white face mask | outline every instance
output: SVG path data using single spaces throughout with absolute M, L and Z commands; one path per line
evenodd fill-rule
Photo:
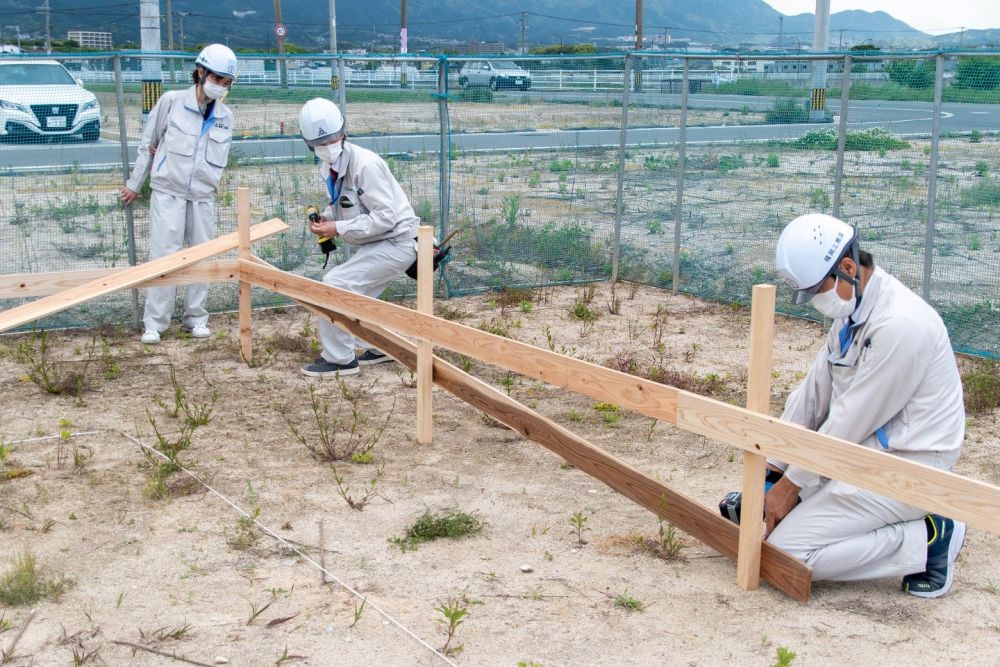
M 851 298 L 846 300 L 841 298 L 837 292 L 837 288 L 839 281 L 839 277 L 837 277 L 833 288 L 829 290 L 815 294 L 810 301 L 810 304 L 821 314 L 831 319 L 839 319 L 848 317 L 852 315 L 856 309 L 855 287 L 852 283 L 852 294 Z
M 322 160 L 330 165 L 334 165 L 339 158 L 343 151 L 342 143 L 338 141 L 337 143 L 319 146 L 314 149 L 316 155 Z
M 216 100 L 222 99 L 229 90 L 223 86 L 214 83 L 207 80 L 202 83 L 203 90 L 205 94 L 209 99 Z

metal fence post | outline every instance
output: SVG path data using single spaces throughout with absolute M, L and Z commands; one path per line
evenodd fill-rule
M 631 80 L 632 54 L 625 56 L 623 66 L 622 101 L 622 106 L 620 134 L 620 148 L 619 153 L 614 240 L 612 252 L 612 273 L 611 278 L 612 284 L 617 283 L 619 270 L 621 235 L 621 224 L 623 209 L 625 166 L 628 119 L 629 95 Z
M 344 117 L 346 118 L 346 84 L 345 80 L 346 68 L 346 64 L 343 59 L 339 59 L 336 64 L 338 68 L 339 77 L 338 88 L 338 105 Z
M 128 151 L 128 141 L 125 114 L 125 103 L 123 87 L 123 80 L 120 55 L 113 58 L 113 65 L 115 80 L 118 117 L 120 150 L 123 173 L 123 182 L 128 179 L 130 172 L 130 167 Z M 126 223 L 127 251 L 129 264 L 134 267 L 137 263 L 137 258 L 133 210 L 131 205 L 123 205 Z M 140 319 L 138 300 L 138 290 L 131 289 L 133 324 L 138 327 Z
M 680 270 L 680 254 L 681 232 L 683 205 L 683 192 L 686 156 L 686 133 L 690 68 L 690 60 L 685 58 L 683 62 L 680 117 L 679 126 L 677 174 L 673 262 L 672 291 L 676 294 L 679 288 Z
M 844 59 L 839 123 L 838 132 L 837 158 L 835 175 L 833 209 L 833 216 L 839 218 L 841 205 L 846 138 L 846 132 L 849 101 L 849 92 L 851 80 L 850 76 L 852 65 L 852 57 L 848 54 Z
M 449 209 L 450 142 L 448 96 L 448 82 L 449 64 L 447 56 L 442 55 L 439 59 L 438 101 L 440 145 L 439 152 L 439 219 L 440 223 L 439 232 L 442 237 L 447 234 Z
M 934 245 L 934 236 L 937 176 L 937 168 L 939 153 L 940 128 L 943 85 L 944 58 L 939 53 L 935 59 L 936 63 L 931 135 L 931 148 L 929 172 L 927 215 L 922 292 L 922 296 L 925 301 L 930 302 L 931 279 Z

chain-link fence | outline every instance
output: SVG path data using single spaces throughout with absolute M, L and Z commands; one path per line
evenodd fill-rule
M 318 278 L 323 263 L 305 223 L 303 208 L 327 198 L 312 156 L 298 137 L 298 110 L 310 97 L 331 97 L 344 108 L 351 140 L 384 155 L 421 218 L 444 233 L 458 228 L 453 258 L 442 278 L 447 293 L 618 278 L 679 289 L 713 299 L 746 302 L 753 283 L 774 279 L 772 252 L 783 224 L 804 211 L 827 211 L 857 225 L 864 245 L 880 263 L 939 308 L 959 350 L 1000 357 L 1000 160 L 996 116 L 1000 111 L 1000 58 L 994 54 L 677 54 L 638 52 L 626 55 L 547 57 L 362 57 L 241 55 L 239 78 L 226 99 L 235 119 L 234 141 L 216 201 L 217 234 L 235 229 L 235 189 L 250 187 L 254 220 L 281 216 L 293 229 L 256 245 L 257 253 L 283 269 Z M 0 240 L 7 275 L 121 266 L 148 256 L 148 187 L 138 205 L 125 209 L 116 201 L 141 135 L 144 113 L 163 91 L 189 87 L 194 54 L 118 54 L 0 60 Z M 50 319 L 46 326 L 132 320 L 136 303 L 125 293 Z M 208 302 L 214 311 L 234 308 L 235 288 L 216 284 Z M 413 290 L 403 278 L 390 289 L 397 297 Z

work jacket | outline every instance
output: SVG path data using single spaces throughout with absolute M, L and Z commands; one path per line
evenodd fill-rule
M 788 398 L 782 418 L 812 430 L 938 468 L 949 469 L 957 459 L 964 439 L 965 416 L 961 381 L 945 324 L 935 310 L 895 278 L 876 266 L 864 290 L 862 301 L 852 317 L 835 321 L 805 380 Z M 820 483 L 821 476 L 793 464 L 784 473 L 795 485 L 804 488 Z
M 335 164 L 339 179 L 334 183 L 331 174 L 331 165 L 325 162 L 320 163 L 320 174 L 326 184 L 330 198 L 330 204 L 324 212 L 323 217 L 329 220 L 335 220 L 338 234 L 349 244 L 362 245 L 378 241 L 401 238 L 410 239 L 416 237 L 416 229 L 420 222 L 403 190 L 384 160 L 374 152 L 345 141 L 342 153 Z
M 230 150 L 233 128 L 232 112 L 220 101 L 215 102 L 209 117 L 205 119 L 198 105 L 196 87 L 192 86 L 186 90 L 165 92 L 148 115 L 131 176 L 125 185 L 131 190 L 138 192 L 147 175 L 151 173 L 151 188 L 194 201 L 214 199 Z M 150 153 L 150 149 L 155 149 L 155 155 Z

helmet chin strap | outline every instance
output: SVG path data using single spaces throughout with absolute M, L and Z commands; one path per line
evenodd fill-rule
M 834 274 L 848 282 L 854 286 L 855 298 L 855 309 L 859 306 L 862 299 L 861 270 L 862 269 L 859 256 L 859 247 L 856 240 L 851 243 L 851 255 L 856 268 L 856 275 L 853 277 L 843 272 L 839 266 L 834 270 Z

